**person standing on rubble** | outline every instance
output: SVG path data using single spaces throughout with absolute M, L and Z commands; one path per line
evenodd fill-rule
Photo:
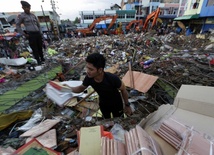
M 38 65 L 41 65 L 45 60 L 43 54 L 43 44 L 42 33 L 40 28 L 40 24 L 36 16 L 30 12 L 31 6 L 28 2 L 24 1 L 21 1 L 22 9 L 25 11 L 17 16 L 16 27 L 17 31 L 27 39 L 28 39 L 31 50 L 32 48 L 34 58 L 37 60 Z M 25 31 L 22 30 L 21 25 L 22 23 L 25 27 Z
M 111 112 L 114 118 L 115 117 L 123 117 L 124 111 L 127 115 L 131 115 L 132 111 L 130 105 L 128 101 L 128 93 L 124 84 L 120 79 L 119 77 L 111 73 L 107 72 L 104 71 L 106 60 L 102 54 L 96 53 L 94 53 L 86 57 L 86 72 L 87 74 L 84 79 L 82 85 L 80 85 L 76 87 L 70 87 L 72 92 L 77 93 L 83 92 L 88 86 L 92 86 L 93 89 L 98 93 L 99 97 L 99 103 L 100 109 L 105 119 L 111 118 Z

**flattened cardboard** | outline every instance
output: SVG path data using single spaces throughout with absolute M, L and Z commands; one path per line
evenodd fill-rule
M 133 75 L 134 88 L 133 87 L 131 83 L 130 77 L 130 73 L 129 72 L 131 71 L 128 71 L 122 79 L 123 83 L 124 81 L 125 86 L 132 88 L 144 93 L 146 93 L 152 86 L 156 81 L 159 78 L 156 76 L 150 75 L 135 71 L 132 71 Z
M 174 101 L 174 105 L 179 108 L 182 109 L 204 115 L 212 117 L 214 117 L 214 111 L 213 113 L 214 105 L 214 87 L 205 86 L 187 85 L 182 85 L 178 92 Z
M 50 130 L 46 132 L 40 136 L 36 137 L 37 140 L 44 146 L 49 148 L 53 148 L 57 146 L 56 131 L 56 129 L 51 129 L 53 130 Z M 34 138 L 28 138 L 26 141 L 26 143 L 33 139 Z
M 58 120 L 47 119 L 43 122 L 42 122 L 39 124 L 35 126 L 29 130 L 20 135 L 20 137 L 31 137 L 35 138 L 33 137 L 38 137 L 40 135 L 44 133 L 50 129 L 55 125 L 60 122 L 59 118 Z
M 168 143 L 156 134 L 155 133 L 153 129 L 155 124 L 166 118 L 173 117 L 177 119 L 178 121 L 182 122 L 186 125 L 193 128 L 194 130 L 202 132 L 208 135 L 214 136 L 214 122 L 214 116 L 213 112 L 214 106 L 214 87 L 201 86 L 183 85 L 182 85 L 174 101 L 174 105 L 161 105 L 158 110 L 151 114 L 151 116 L 144 120 L 142 120 L 140 125 L 158 142 L 161 147 L 162 150 L 164 155 L 169 155 L 176 154 L 177 150 L 174 148 Z
M 195 130 L 206 133 L 206 134 L 214 136 L 214 123 L 211 122 L 214 122 L 214 118 L 212 117 L 207 116 L 203 115 L 193 112 L 181 109 L 178 108 L 173 114 L 172 117 L 174 117 L 179 121 L 185 123 L 183 124 L 190 126 L 188 127 L 193 127 Z

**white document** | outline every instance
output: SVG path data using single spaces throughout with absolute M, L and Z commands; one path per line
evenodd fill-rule
M 88 94 L 80 93 L 66 92 L 60 91 L 51 86 L 48 82 L 46 85 L 46 93 L 47 97 L 53 101 L 58 105 L 61 107 L 63 107 L 66 102 L 73 97 L 77 96 L 82 97 L 84 97 Z M 63 81 L 65 82 L 61 82 L 61 84 L 67 84 L 69 86 L 74 87 L 82 84 L 82 81 Z

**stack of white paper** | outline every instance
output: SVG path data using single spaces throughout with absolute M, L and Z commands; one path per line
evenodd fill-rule
M 45 89 L 47 97 L 53 101 L 58 105 L 61 107 L 63 107 L 63 106 L 67 101 L 73 97 L 77 96 L 82 97 L 84 97 L 88 94 L 78 93 L 74 93 L 70 91 L 71 92 L 60 91 L 55 88 L 48 83 L 46 85 L 46 91 Z M 65 82 L 61 82 L 61 84 L 65 84 L 69 86 L 74 87 L 82 84 L 82 81 L 63 81 Z

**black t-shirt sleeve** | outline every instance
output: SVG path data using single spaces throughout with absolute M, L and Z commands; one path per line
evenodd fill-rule
M 83 81 L 83 85 L 87 87 L 90 85 L 90 78 L 87 76 L 86 75 Z

